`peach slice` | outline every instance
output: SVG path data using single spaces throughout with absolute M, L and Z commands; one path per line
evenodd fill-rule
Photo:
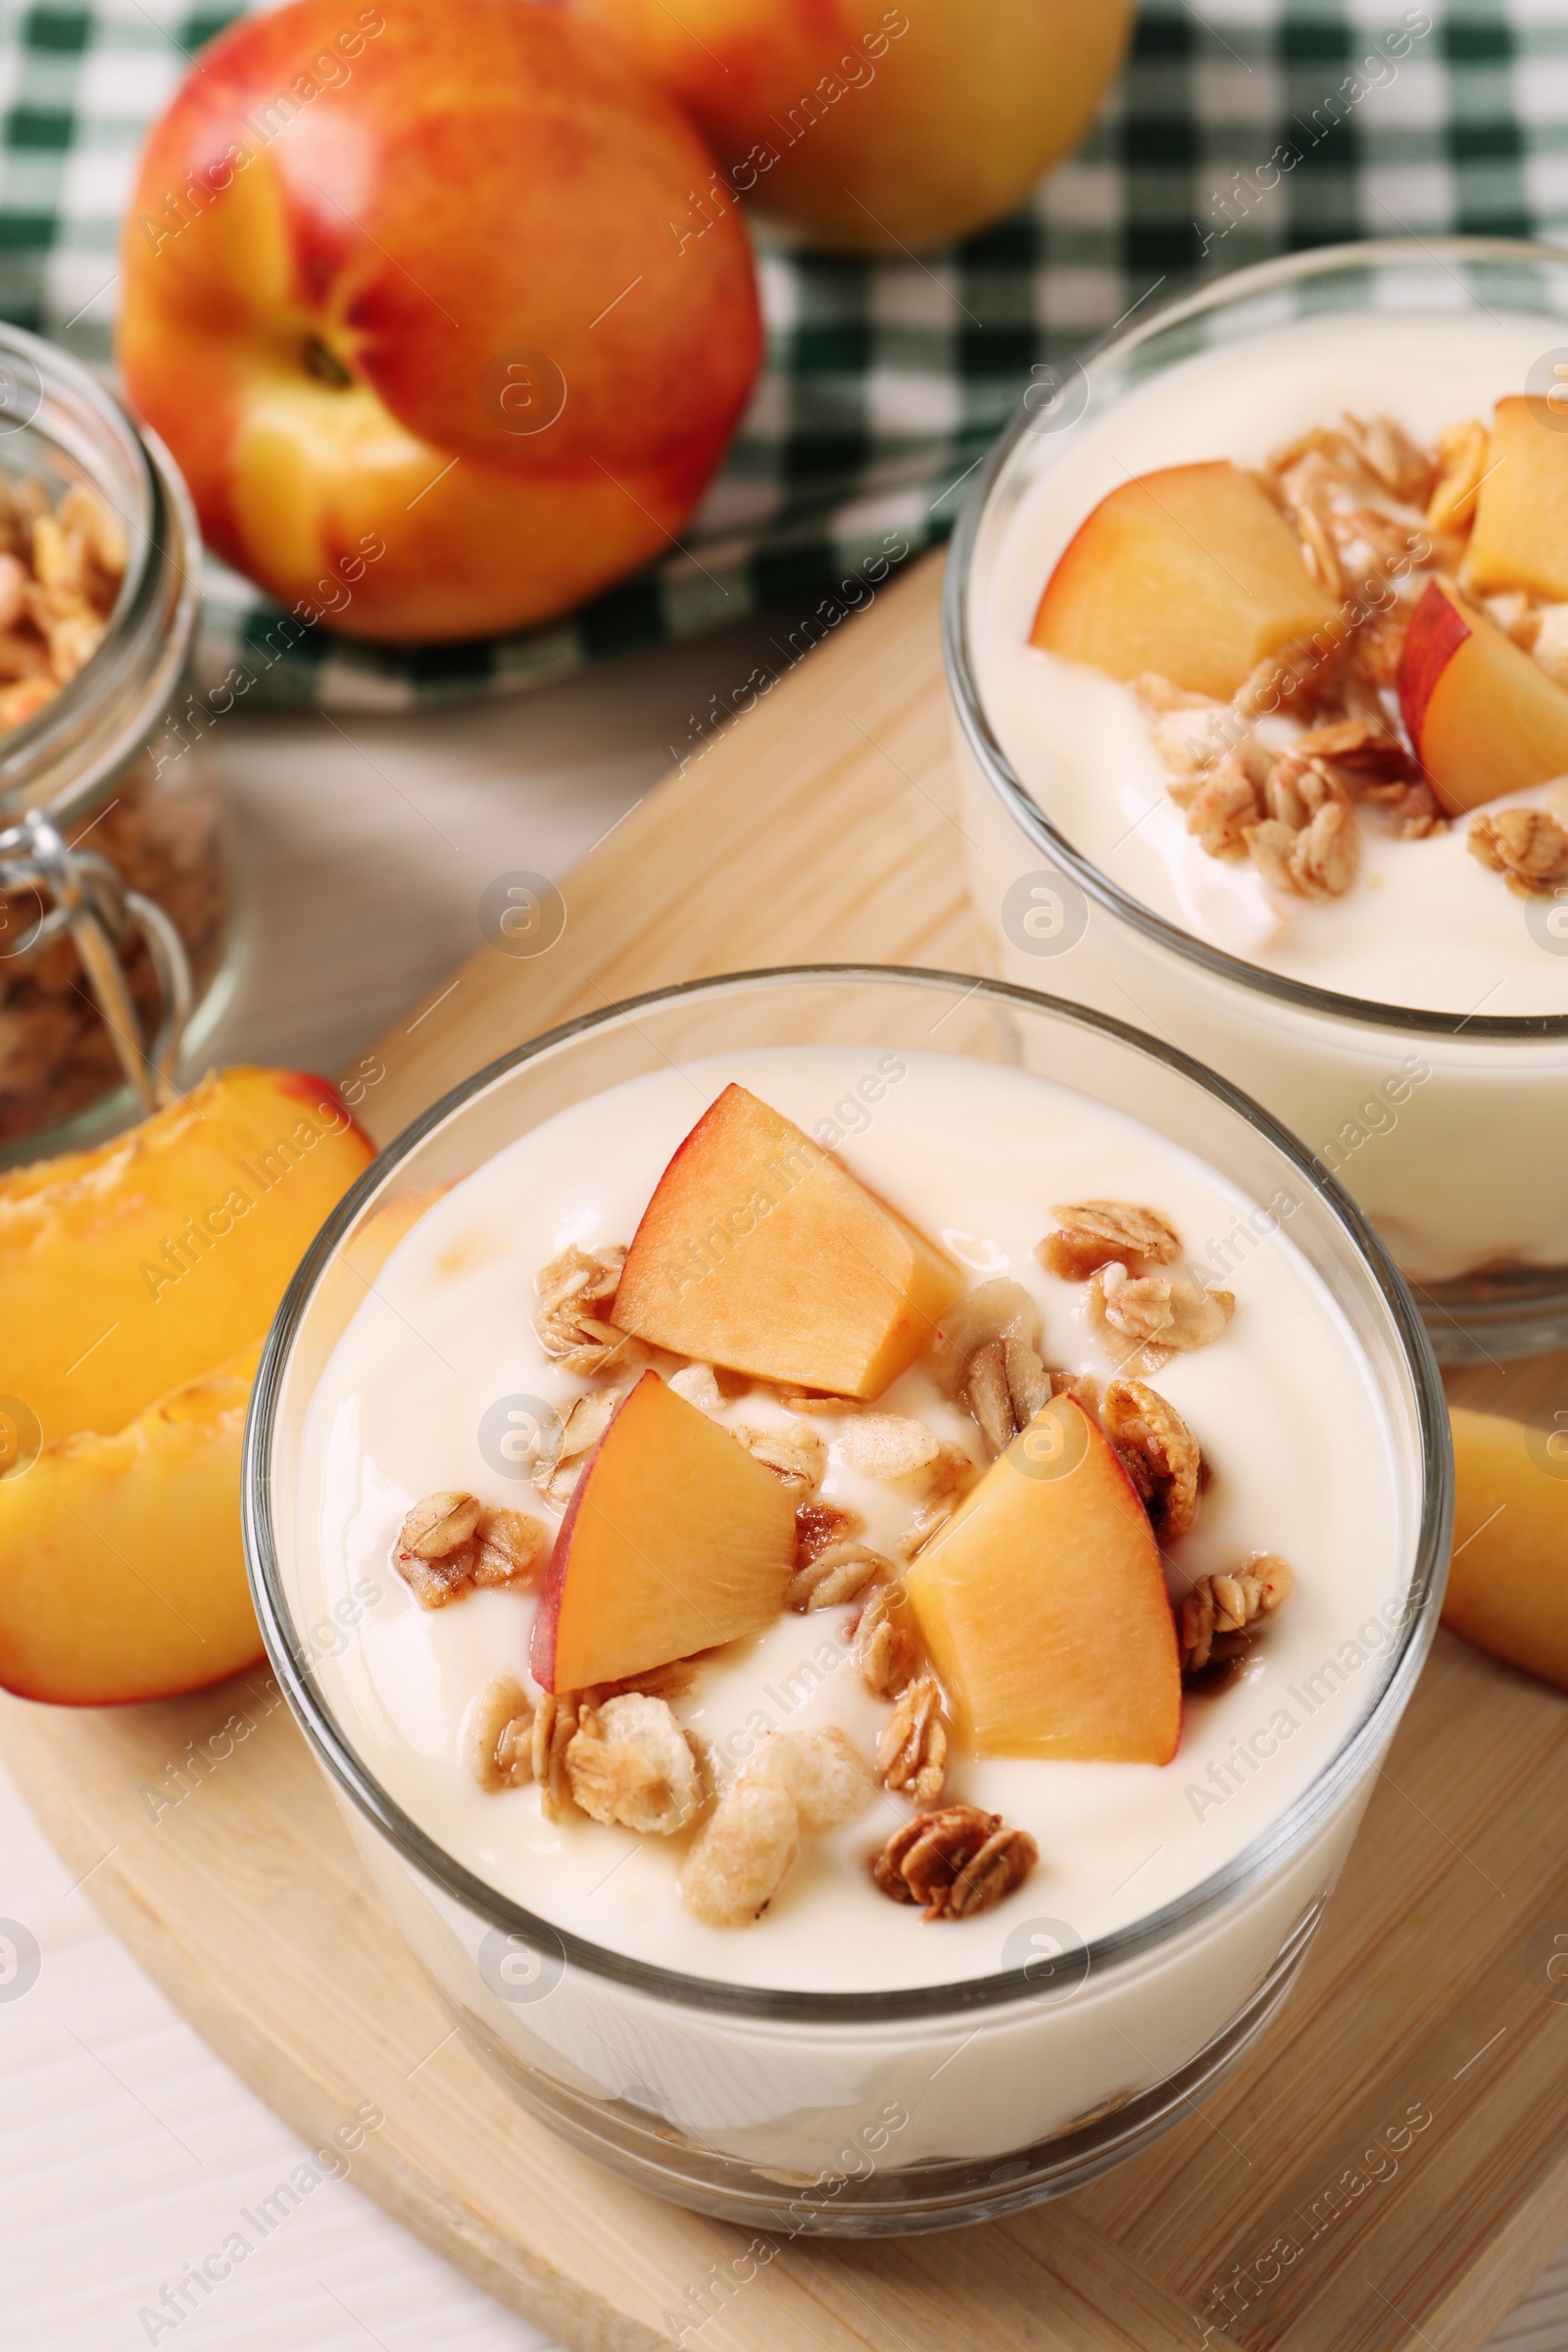
M 1450 1412 L 1456 1470 L 1454 1547 L 1443 1612 L 1444 1624 L 1478 1646 L 1563 1687 L 1568 1687 L 1568 1432 L 1540 1432 L 1512 1418 L 1452 1406 Z
M 1150 670 L 1190 691 L 1229 700 L 1260 661 L 1289 643 L 1335 625 L 1335 609 L 1308 572 L 1297 538 L 1251 476 L 1226 461 L 1180 466 L 1139 476 L 1117 487 L 1092 512 L 1062 554 L 1043 594 L 1031 632 L 1031 644 L 1126 681 Z
M 82 1705 L 131 1701 L 185 1692 L 227 1678 L 263 1655 L 242 1554 L 239 1497 L 241 1446 L 249 1394 L 262 1344 L 258 1340 L 219 1368 L 164 1396 L 112 1436 L 74 1435 L 45 1445 L 29 1467 L 0 1479 L 0 1684 L 27 1697 Z
M 206 1078 L 189 1097 L 97 1149 L 27 1166 L 0 1178 L 0 1329 L 4 1334 L 3 1387 L 36 1415 L 49 1441 L 80 1431 L 118 1431 L 150 1401 L 213 1369 L 267 1328 L 299 1258 L 328 1210 L 374 1152 L 329 1083 L 294 1073 L 239 1066 Z
M 737 1371 L 859 1398 L 878 1396 L 931 1341 L 937 1322 L 964 1287 L 961 1271 L 920 1233 L 874 1197 L 801 1129 L 737 1084 L 728 1086 L 681 1144 L 665 1169 L 633 1238 L 614 1303 L 613 1322 L 655 1346 Z
M 531 1673 L 545 1690 L 564 1691 L 614 1681 L 760 1630 L 778 1618 L 794 1564 L 795 1507 L 789 1491 L 719 1426 L 647 1371 L 623 1400 L 577 1485 L 558 1535 L 532 1637 Z
M 1075 1400 L 1062 1396 L 1045 1406 L 994 1464 L 945 1528 L 907 1571 L 906 1589 L 924 1638 L 964 1728 L 982 1753 L 1068 1760 L 1168 1763 L 1180 1733 L 1181 1684 L 1174 1622 L 1148 1515 L 1107 1440 Z
M 1497 403 L 1464 567 L 1465 584 L 1481 595 L 1513 588 L 1528 590 L 1545 601 L 1568 601 L 1568 432 L 1541 417 L 1535 400 L 1515 395 Z
M 1440 801 L 1450 815 L 1460 815 L 1505 793 L 1518 791 L 1568 771 L 1568 695 L 1485 613 L 1433 579 L 1410 616 L 1397 675 L 1399 707 L 1413 748 Z

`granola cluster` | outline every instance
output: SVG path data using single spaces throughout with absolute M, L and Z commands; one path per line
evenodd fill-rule
M 874 1788 L 864 1764 L 842 1732 L 832 1728 L 808 1732 L 775 1731 L 762 1740 L 720 1796 L 691 1850 L 681 1875 L 681 1891 L 688 1906 L 704 1923 L 721 1928 L 752 1924 L 768 1907 L 796 1860 L 804 1838 L 828 1834 L 859 1816 L 873 1801 Z
M 927 1672 L 909 1683 L 898 1697 L 878 1741 L 876 1760 L 878 1775 L 884 1788 L 906 1795 L 913 1803 L 928 1807 L 941 1793 L 947 1771 L 948 1736 L 943 1720 L 943 1693 L 935 1677 Z
M 869 1584 L 892 1573 L 891 1564 L 880 1553 L 857 1542 L 831 1543 L 812 1552 L 796 1571 L 785 1592 L 788 1607 L 806 1613 L 841 1605 L 855 1599 Z
M 572 1245 L 542 1268 L 538 1277 L 539 1310 L 533 1327 L 543 1348 L 567 1374 L 594 1376 L 611 1369 L 627 1369 L 647 1360 L 640 1343 L 613 1325 L 606 1311 L 613 1302 L 627 1251 L 620 1246 L 590 1253 Z
M 1102 1422 L 1143 1503 L 1158 1538 L 1171 1543 L 1189 1532 L 1196 1518 L 1202 1472 L 1200 1449 L 1181 1416 L 1165 1397 L 1140 1380 L 1116 1380 L 1105 1388 Z
M 444 1606 L 469 1588 L 514 1585 L 530 1580 L 549 1546 L 544 1525 L 514 1510 L 482 1505 L 474 1495 L 452 1490 L 428 1494 L 406 1515 L 393 1554 L 394 1564 L 425 1609 Z
M 1175 1354 L 1210 1345 L 1224 1333 L 1236 1306 L 1233 1293 L 1200 1286 L 1185 1276 L 1168 1270 L 1180 1253 L 1180 1239 L 1166 1220 L 1142 1204 L 1107 1200 L 1054 1206 L 1057 1228 L 1041 1243 L 1037 1255 L 1046 1269 L 1071 1280 L 1087 1279 L 1087 1320 L 1122 1371 L 1158 1372 Z
M 707 1926 L 740 1928 L 762 1917 L 809 1845 L 878 1808 L 900 1815 L 869 1856 L 873 1886 L 933 1921 L 970 1919 L 1007 1898 L 1039 1863 L 1035 1838 L 953 1791 L 964 1748 L 942 1678 L 926 1649 L 901 1570 L 942 1528 L 975 1481 L 1056 1398 L 1069 1396 L 1109 1441 L 1162 1547 L 1192 1531 L 1207 1474 L 1199 1443 L 1174 1405 L 1142 1376 L 1223 1336 L 1236 1306 L 1231 1294 L 1203 1289 L 1181 1271 L 1181 1237 L 1169 1217 L 1144 1202 L 1097 1199 L 1058 1204 L 1036 1255 L 1047 1272 L 1081 1289 L 1081 1318 L 1118 1366 L 1108 1383 L 1046 1362 L 1038 1304 L 1021 1283 L 998 1277 L 971 1288 L 937 1328 L 925 1364 L 971 1435 L 961 1444 L 919 1418 L 684 1362 L 668 1386 L 719 1424 L 778 1484 L 793 1504 L 796 1552 L 782 1606 L 807 1618 L 839 1609 L 855 1674 L 884 1712 L 868 1757 L 838 1727 L 768 1731 L 726 1778 L 675 1710 L 700 1674 L 700 1658 L 671 1659 L 614 1685 L 533 1695 L 511 1675 L 489 1680 L 468 1709 L 463 1747 L 470 1774 L 489 1793 L 536 1786 L 545 1818 L 564 1824 L 576 1816 L 686 1844 L 677 1879 L 683 1902 Z M 622 1250 L 571 1248 L 541 1270 L 537 1333 L 555 1361 L 589 1384 L 537 1453 L 534 1484 L 548 1503 L 564 1508 L 648 1354 L 612 1321 Z M 393 1551 L 397 1568 L 424 1608 L 442 1607 L 472 1588 L 526 1584 L 541 1566 L 551 1541 L 542 1521 L 455 1491 L 428 1494 L 407 1514 Z M 1263 1553 L 1232 1573 L 1199 1577 L 1172 1609 L 1183 1679 L 1206 1689 L 1232 1671 L 1292 1589 L 1288 1565 Z M 904 1499 L 913 1514 L 890 1551 L 867 1543 L 864 1516 L 820 1492 L 834 1459 Z M 729 1419 L 726 1407 L 756 1393 L 789 1409 L 785 1419 Z
M 618 1824 L 644 1835 L 673 1836 L 699 1818 L 708 1796 L 707 1762 L 695 1740 L 679 1724 L 664 1696 L 639 1690 L 611 1693 L 543 1694 L 536 1705 L 514 1678 L 496 1678 L 483 1688 L 468 1713 L 463 1738 L 467 1764 L 481 1787 L 491 1791 L 537 1783 L 547 1818 L 564 1820 L 573 1808 L 602 1823 Z
M 9 730 L 31 718 L 81 669 L 103 640 L 127 566 L 127 542 L 121 519 L 95 493 L 81 485 L 73 486 L 53 505 L 39 477 L 0 477 L 0 729 Z
M 1467 848 L 1488 869 L 1500 874 L 1510 892 L 1525 898 L 1551 898 L 1568 885 L 1568 824 L 1547 811 L 1509 807 L 1495 812 L 1480 812 L 1473 817 L 1467 837 Z
M 1006 1828 L 999 1815 L 961 1804 L 922 1813 L 894 1833 L 874 1860 L 871 1873 L 878 1889 L 895 1901 L 923 1905 L 925 1919 L 963 1918 L 991 1908 L 1023 1883 L 1039 1859 L 1037 1841 L 1025 1831 Z
M 1264 1621 L 1281 1606 L 1295 1587 L 1294 1571 L 1275 1554 L 1260 1554 L 1236 1574 L 1200 1576 L 1183 1598 L 1178 1613 L 1179 1645 L 1184 1679 L 1193 1680 L 1214 1667 L 1230 1668 L 1245 1655 Z

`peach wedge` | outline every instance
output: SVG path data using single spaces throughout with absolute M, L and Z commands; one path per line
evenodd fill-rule
M 613 1681 L 761 1630 L 778 1617 L 794 1563 L 795 1517 L 789 1492 L 727 1432 L 648 1371 L 625 1397 L 579 1481 L 557 1538 L 532 1638 L 531 1672 L 543 1689 L 557 1692 Z
M 665 1169 L 633 1238 L 612 1311 L 615 1324 L 652 1344 L 740 1372 L 867 1400 L 880 1395 L 931 1341 L 937 1323 L 964 1286 L 961 1271 L 933 1244 L 858 1183 L 817 1143 L 744 1088 L 731 1084 L 687 1136 Z
M 247 1588 L 239 1516 L 240 1448 L 259 1341 L 226 1363 L 160 1399 L 112 1435 L 73 1435 L 46 1445 L 29 1467 L 0 1479 L 0 1684 L 29 1698 L 84 1705 L 173 1695 L 224 1679 L 260 1658 L 262 1645 Z
M 1335 610 L 1308 572 L 1296 537 L 1251 476 L 1224 461 L 1176 466 L 1130 479 L 1110 492 L 1089 515 L 1061 556 L 1042 596 L 1030 636 L 1034 646 L 1124 680 L 1154 671 L 1184 689 L 1227 700 L 1264 657 L 1335 624 Z
M 1545 401 L 1516 395 L 1497 404 L 1464 568 L 1465 584 L 1481 596 L 1518 587 L 1548 603 L 1568 600 L 1568 434 L 1562 429 L 1568 419 L 1544 416 Z
M 265 1332 L 299 1258 L 329 1209 L 372 1155 L 373 1149 L 328 1083 L 290 1072 L 239 1067 L 207 1077 L 189 1096 L 105 1145 L 0 1176 L 0 1329 L 5 1335 L 3 1387 L 36 1415 L 46 1440 L 120 1430 L 152 1399 L 200 1377 Z
M 1181 1684 L 1173 1617 L 1149 1518 L 1108 1441 L 1073 1398 L 1059 1397 L 1045 1407 L 998 1460 L 906 1574 L 908 1600 L 963 1726 L 982 1754 L 1165 1765 L 1175 1752 L 1180 1733 Z
M 1480 609 L 1463 601 L 1433 580 L 1427 587 L 1410 617 L 1396 678 L 1400 710 L 1417 757 L 1447 814 L 1460 816 L 1492 800 L 1568 772 L 1568 695 Z
M 1568 1436 L 1536 1430 L 1515 1419 L 1452 1405 L 1450 1412 L 1456 1470 L 1454 1547 L 1443 1611 L 1444 1624 L 1475 1645 L 1568 1689 Z

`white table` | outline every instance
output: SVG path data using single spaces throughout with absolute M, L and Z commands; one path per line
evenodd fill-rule
M 0 1767 L 0 1917 L 23 1921 L 41 1946 L 41 1972 L 22 1999 L 0 1998 L 0 2340 L 8 2352 L 117 2352 L 149 2343 L 230 2352 L 520 2352 L 548 2340 L 428 2251 L 346 2181 L 325 2182 L 173 2328 L 140 2318 L 289 2174 L 302 2145 L 210 2052 L 97 1918 L 89 1885 L 75 1888 Z M 632 657 L 550 692 L 413 719 L 234 718 L 216 737 L 238 818 L 238 854 L 249 891 L 247 964 L 218 1046 L 222 1054 L 331 1072 L 343 1066 L 478 943 L 475 906 L 484 884 L 503 870 L 564 871 L 631 807 L 689 741 L 689 714 L 731 687 L 764 652 L 768 627 L 760 622 L 687 648 Z M 1568 2248 L 1494 2339 L 1498 2352 L 1568 2352 Z

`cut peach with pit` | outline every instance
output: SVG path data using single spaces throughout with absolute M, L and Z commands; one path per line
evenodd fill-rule
M 1517 792 L 1568 771 L 1568 695 L 1482 611 L 1435 581 L 1429 583 L 1410 617 L 1397 674 L 1400 710 L 1414 751 L 1440 802 L 1450 815 L 1463 814 L 1506 793 Z
M 1179 466 L 1136 477 L 1112 490 L 1088 516 L 1058 561 L 1041 599 L 1030 637 L 1034 646 L 1124 680 L 1154 671 L 1184 689 L 1227 701 L 1267 655 L 1336 625 L 1335 609 L 1311 576 L 1293 531 L 1250 475 L 1226 461 Z
M 1456 1476 L 1454 1543 L 1442 1621 L 1467 1641 L 1536 1675 L 1568 1688 L 1568 1428 L 1543 1430 L 1508 1417 L 1453 1406 L 1450 1410 Z
M 258 1340 L 227 1363 L 163 1397 L 112 1435 L 74 1435 L 45 1445 L 29 1466 L 0 1478 L 0 1684 L 30 1698 L 87 1705 L 173 1695 L 224 1679 L 260 1658 L 262 1644 L 247 1586 L 241 1540 L 240 1455 L 247 1406 L 261 1345 Z
M 1519 588 L 1551 602 L 1568 600 L 1568 415 L 1552 420 L 1544 402 L 1515 395 L 1496 404 L 1485 472 L 1475 502 L 1473 526 L 1464 567 L 1465 584 L 1480 595 Z
M 744 1373 L 861 1399 L 878 1396 L 932 1340 L 937 1323 L 964 1286 L 962 1273 L 939 1249 L 851 1176 L 821 1146 L 744 1088 L 731 1084 L 687 1136 L 665 1169 L 633 1238 L 615 1298 L 613 1322 L 655 1346 Z
M 777 1620 L 794 1564 L 795 1517 L 791 1493 L 721 1427 L 648 1371 L 624 1399 L 578 1482 L 557 1539 L 532 1637 L 531 1672 L 543 1689 L 559 1692 L 612 1682 L 758 1631 Z
M 119 1431 L 151 1400 L 208 1372 L 266 1331 L 300 1257 L 329 1209 L 374 1153 L 330 1084 L 295 1073 L 239 1066 L 207 1078 L 185 1099 L 94 1150 L 27 1166 L 0 1178 L 0 1332 L 4 1333 L 3 1387 L 35 1414 L 48 1441 L 82 1431 Z
M 963 1728 L 981 1753 L 1060 1760 L 1168 1763 L 1180 1733 L 1181 1684 L 1174 1622 L 1148 1515 L 1108 1441 L 1076 1401 L 1064 1396 L 1050 1402 L 1015 1439 L 906 1574 L 908 1600 Z

